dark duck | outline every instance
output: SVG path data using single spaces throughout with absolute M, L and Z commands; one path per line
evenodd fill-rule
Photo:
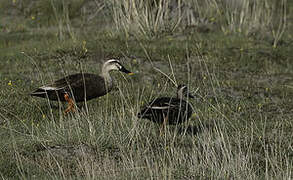
M 156 123 L 161 124 L 161 129 L 167 125 L 176 125 L 184 122 L 188 120 L 192 114 L 192 109 L 191 104 L 184 100 L 185 97 L 190 98 L 194 98 L 194 96 L 189 93 L 188 90 L 187 86 L 183 85 L 179 85 L 177 88 L 177 97 L 163 97 L 157 98 L 153 100 L 145 106 L 142 109 L 138 114 L 139 119 L 140 118 L 144 118 Z

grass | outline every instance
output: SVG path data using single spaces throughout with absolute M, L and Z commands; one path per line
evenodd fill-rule
M 53 15 L 52 20 L 47 20 L 38 13 L 45 5 L 41 4 L 26 7 L 13 1 L 0 3 L 0 7 L 8 9 L 1 12 L 0 53 L 0 175 L 3 179 L 146 179 L 152 178 L 164 179 L 292 179 L 292 118 L 293 100 L 292 25 L 292 2 L 282 1 L 288 4 L 286 30 L 277 39 L 262 26 L 256 34 L 237 32 L 225 32 L 222 27 L 231 28 L 231 24 L 225 24 L 224 17 L 219 15 L 216 24 L 208 24 L 209 31 L 202 31 L 191 24 L 184 26 L 180 24 L 170 31 L 167 26 L 168 8 L 162 6 L 157 12 L 166 18 L 152 17 L 157 22 L 155 31 L 148 28 L 155 28 L 149 25 L 144 31 L 117 26 L 118 18 L 112 23 L 110 19 L 124 16 L 115 16 L 113 4 L 101 1 L 79 1 L 72 7 L 60 8 L 55 13 L 48 5 L 45 12 Z M 135 72 L 134 76 L 123 75 L 117 72 L 113 73 L 117 88 L 106 96 L 87 102 L 88 111 L 63 116 L 64 104 L 50 103 L 46 100 L 31 97 L 27 94 L 37 87 L 66 75 L 81 71 L 99 73 L 103 59 L 120 58 L 126 67 Z M 169 126 L 163 136 L 159 136 L 159 126 L 150 122 L 135 117 L 141 106 L 156 97 L 173 95 L 176 88 L 173 82 L 180 84 L 187 84 L 196 96 L 195 100 L 190 101 L 194 108 L 194 114 L 188 122 L 179 126 Z M 213 8 L 209 11 L 200 13 L 201 18 L 213 17 Z M 56 1 L 43 1 L 50 4 Z M 59 3 L 54 7 L 63 7 Z M 60 16 L 60 21 L 53 19 Z M 214 1 L 206 1 L 207 5 Z M 181 14 L 175 14 L 179 19 Z

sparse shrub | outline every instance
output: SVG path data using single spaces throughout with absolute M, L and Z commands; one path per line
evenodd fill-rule
M 174 0 L 150 0 L 146 1 L 140 0 L 125 0 L 127 1 L 112 0 L 111 5 L 113 9 L 113 18 L 117 29 L 124 30 L 127 34 L 131 33 L 151 37 L 162 34 L 162 32 L 167 32 L 171 33 L 175 31 L 183 29 L 190 26 L 194 26 L 194 30 L 206 26 L 212 25 L 215 30 L 222 30 L 225 34 L 232 33 L 241 33 L 247 35 L 261 35 L 272 34 L 274 39 L 274 46 L 275 46 L 285 30 L 286 24 L 286 0 L 284 0 L 274 3 L 269 0 L 263 0 L 259 1 L 251 0 L 224 0 L 226 1 L 210 0 L 201 1 L 195 0 L 188 1 Z

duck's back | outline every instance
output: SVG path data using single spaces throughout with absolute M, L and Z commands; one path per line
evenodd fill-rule
M 154 100 L 149 103 L 149 105 L 145 106 L 138 115 L 138 117 L 143 118 L 145 118 L 157 123 L 163 123 L 165 117 L 169 118 L 168 119 L 167 124 L 171 124 L 172 125 L 181 123 L 187 120 L 191 116 L 192 112 L 192 108 L 190 104 L 184 100 L 183 99 L 166 97 L 162 97 Z

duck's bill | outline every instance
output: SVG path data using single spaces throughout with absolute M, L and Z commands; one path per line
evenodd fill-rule
M 129 75 L 133 75 L 135 73 L 131 72 L 122 66 L 122 69 L 121 67 L 120 71 L 125 73 Z

